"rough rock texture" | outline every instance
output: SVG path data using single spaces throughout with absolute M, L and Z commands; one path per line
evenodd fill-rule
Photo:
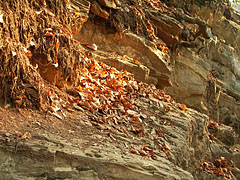
M 155 103 L 143 98 L 138 99 L 138 113 L 143 124 L 145 133 L 151 135 L 142 137 L 132 133 L 121 133 L 115 129 L 97 126 L 105 133 L 100 135 L 90 132 L 88 138 L 68 139 L 55 134 L 31 132 L 32 138 L 25 140 L 21 140 L 14 135 L 3 132 L 0 136 L 0 179 L 29 180 L 41 179 L 90 180 L 150 179 L 182 180 L 199 179 L 197 180 L 222 179 L 215 174 L 209 174 L 199 169 L 202 160 L 213 161 L 220 157 L 226 157 L 227 161 L 232 163 L 231 170 L 233 179 L 240 179 L 240 154 L 239 150 L 240 118 L 240 64 L 239 60 L 240 34 L 239 20 L 234 19 L 230 20 L 225 18 L 220 8 L 192 6 L 192 14 L 197 13 L 211 28 L 212 37 L 204 41 L 202 49 L 189 48 L 179 46 L 179 37 L 184 29 L 181 23 L 170 15 L 153 11 L 149 11 L 148 15 L 154 25 L 158 37 L 164 41 L 167 45 L 172 47 L 172 52 L 167 54 L 156 47 L 156 43 L 140 33 L 131 33 L 131 27 L 120 32 L 116 32 L 109 23 L 114 13 L 120 12 L 127 16 L 132 17 L 134 7 L 129 5 L 126 1 L 121 2 L 109 0 L 89 1 L 79 1 L 75 0 L 70 2 L 71 8 L 76 9 L 83 17 L 91 16 L 83 26 L 80 33 L 75 35 L 75 39 L 86 45 L 95 44 L 94 48 L 78 47 L 88 55 L 115 67 L 120 70 L 127 70 L 133 73 L 136 79 L 164 89 L 173 96 L 176 101 L 187 105 L 187 109 L 176 108 L 171 109 L 166 102 L 155 100 Z M 133 150 L 140 150 L 144 147 L 149 147 L 155 154 L 150 158 L 145 158 L 140 153 Z M 210 120 L 215 120 L 217 124 L 210 125 Z M 85 127 L 73 125 L 78 130 Z M 93 125 L 89 122 L 85 122 L 89 126 Z M 97 143 L 92 143 L 93 138 Z
M 14 134 L 6 133 L 1 133 L 0 138 L 0 179 L 28 180 L 31 179 L 46 179 L 97 180 L 110 179 L 114 180 L 127 179 L 131 180 L 146 179 L 186 180 L 197 179 L 222 179 L 215 175 L 208 174 L 198 169 L 202 159 L 210 160 L 222 156 L 226 157 L 228 161 L 232 161 L 236 167 L 232 168 L 232 172 L 236 178 L 240 176 L 239 165 L 239 152 L 230 153 L 224 144 L 209 139 L 207 125 L 209 120 L 208 116 L 202 114 L 194 110 L 189 109 L 185 112 L 179 109 L 175 109 L 167 112 L 162 108 L 153 104 L 149 104 L 149 100 L 142 98 L 138 100 L 140 110 L 141 118 L 144 123 L 145 131 L 151 132 L 152 136 L 146 137 L 139 137 L 131 133 L 121 133 L 117 130 L 111 129 L 109 133 L 95 134 L 89 131 L 87 136 L 69 139 L 61 136 L 52 134 L 48 132 L 44 133 L 31 132 L 32 137 L 26 140 L 17 138 Z M 146 145 L 150 147 L 154 150 L 155 159 L 145 158 L 140 155 L 130 153 L 130 148 L 140 149 Z M 79 131 L 87 125 L 92 124 L 87 120 L 81 120 L 81 125 L 75 127 L 75 131 Z M 166 147 L 165 151 L 158 147 L 157 142 L 159 142 Z M 158 101 L 164 106 L 169 103 Z M 156 130 L 160 130 L 161 134 L 156 135 Z M 223 132 L 220 128 L 217 137 Z M 224 136 L 226 139 L 226 132 Z
M 198 159 L 209 156 L 207 131 L 205 129 L 208 118 L 198 112 L 191 110 L 187 113 L 182 112 L 178 110 L 174 112 L 164 113 L 153 105 L 149 106 L 147 102 L 141 100 L 142 106 L 142 114 L 145 114 L 144 119 L 148 131 L 161 128 L 164 136 L 161 142 L 165 142 L 169 148 L 171 155 L 168 159 L 164 152 L 158 149 L 154 149 L 157 158 L 156 160 L 146 159 L 138 155 L 132 154 L 128 151 L 131 146 L 140 147 L 144 144 L 154 145 L 154 141 L 149 138 L 137 137 L 131 134 L 127 135 L 119 133 L 112 134 L 114 139 L 104 136 L 92 134 L 93 138 L 99 140 L 94 145 L 88 145 L 89 141 L 85 139 L 73 139 L 70 141 L 55 135 L 47 134 L 40 134 L 32 132 L 33 137 L 31 139 L 24 141 L 19 140 L 17 144 L 15 139 L 3 134 L 0 139 L 0 151 L 1 157 L 0 161 L 1 167 L 0 179 L 25 179 L 29 178 L 36 179 L 40 178 L 55 179 L 137 179 L 183 179 L 187 180 L 193 179 L 193 175 L 183 169 L 187 169 L 193 172 L 198 173 L 195 169 L 199 164 Z M 170 122 L 173 126 L 166 124 L 166 122 Z M 154 112 L 156 116 L 152 116 Z
M 150 69 L 150 73 L 149 76 L 145 82 L 151 83 L 157 86 L 162 87 L 171 85 L 170 74 L 171 69 L 168 65 L 169 57 L 162 52 L 151 46 L 151 42 L 135 34 L 129 32 L 122 34 L 115 34 L 111 33 L 109 29 L 101 25 L 95 25 L 91 22 L 87 22 L 84 26 L 79 34 L 74 37 L 81 42 L 86 42 L 93 43 L 97 44 L 99 50 L 111 53 L 114 53 L 122 56 L 126 55 L 132 58 L 136 59 L 143 65 Z M 121 70 L 122 67 L 118 65 L 119 61 L 114 64 L 114 66 Z M 130 70 L 134 75 L 138 73 L 138 71 Z M 136 75 L 136 79 L 142 80 L 144 79 Z M 112 63 L 108 63 L 105 59 L 104 62 L 110 65 L 113 65 Z M 98 54 L 98 52 L 94 52 L 93 54 Z
M 173 86 L 169 88 L 165 88 L 180 102 L 185 103 L 189 106 L 199 110 L 203 112 L 211 114 L 213 111 L 216 112 L 215 119 L 218 121 L 229 124 L 234 124 L 238 126 L 240 114 L 239 104 L 240 96 L 239 94 L 240 90 L 239 76 L 240 72 L 239 49 L 240 28 L 238 23 L 231 20 L 226 19 L 220 11 L 213 7 L 204 7 L 200 8 L 193 5 L 192 11 L 198 13 L 200 17 L 208 23 L 212 30 L 212 34 L 218 37 L 217 41 L 211 40 L 205 45 L 204 49 L 197 55 L 197 50 L 181 48 L 179 56 L 174 57 L 175 61 L 175 66 L 172 75 Z M 210 102 L 207 98 L 207 92 L 209 91 L 209 87 L 207 77 L 210 71 L 214 72 L 217 78 L 217 84 L 221 91 L 218 102 Z M 216 107 L 212 108 L 212 103 L 214 103 Z
M 182 24 L 175 19 L 164 14 L 157 12 L 151 11 L 150 13 L 149 11 L 150 17 L 150 18 L 155 26 L 156 26 L 157 32 L 157 36 L 161 38 L 168 46 L 170 46 L 176 43 L 177 43 L 179 35 L 182 33 L 183 29 Z

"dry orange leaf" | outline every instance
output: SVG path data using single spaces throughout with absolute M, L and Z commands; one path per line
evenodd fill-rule
M 68 105 L 64 105 L 62 106 L 70 112 L 74 112 L 74 110 Z
M 45 36 L 52 37 L 54 34 L 50 32 L 46 32 L 45 35 Z
M 26 53 L 25 51 L 25 55 L 28 57 L 32 57 L 32 55 L 31 51 L 27 51 Z
M 139 152 L 141 156 L 148 158 L 149 156 L 150 155 L 146 152 L 142 150 L 137 151 Z
M 153 153 L 153 150 L 147 147 L 148 146 L 143 146 L 143 148 L 142 149 L 147 152 L 152 153 Z
M 140 155 L 138 154 L 140 154 L 136 149 L 132 148 L 128 151 L 130 152 L 134 154 Z
M 82 87 L 79 85 L 80 86 L 76 87 L 77 90 L 81 92 L 83 91 Z
M 74 103 L 74 100 L 72 98 L 68 97 L 68 101 L 71 103 Z
M 163 137 L 161 130 L 159 129 L 160 130 L 155 130 L 159 137 Z
M 49 106 L 50 111 L 51 111 L 55 113 L 60 110 L 60 108 L 56 106 Z
M 187 110 L 186 109 L 186 105 L 184 104 L 178 104 L 178 107 L 183 111 Z
M 58 39 L 57 38 L 56 47 L 56 49 L 57 51 L 60 45 L 60 43 Z

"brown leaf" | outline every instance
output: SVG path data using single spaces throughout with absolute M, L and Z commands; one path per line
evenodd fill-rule
M 136 149 L 132 148 L 128 151 L 130 152 L 134 154 L 140 155 L 138 154 L 140 154 Z

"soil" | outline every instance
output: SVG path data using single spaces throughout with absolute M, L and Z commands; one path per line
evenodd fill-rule
M 66 113 L 67 117 L 61 120 L 49 114 L 50 113 L 41 112 L 37 110 L 16 108 L 7 108 L 2 105 L 0 108 L 0 130 L 1 134 L 11 134 L 15 135 L 19 133 L 23 133 L 23 134 L 27 132 L 32 133 L 36 133 L 40 134 L 47 133 L 57 135 L 71 142 L 72 138 L 79 139 L 88 140 L 89 142 L 87 146 L 91 146 L 93 144 L 97 144 L 98 142 L 96 139 L 92 138 L 92 135 L 96 135 L 107 136 L 106 132 L 99 131 L 96 127 L 92 126 L 89 120 L 89 117 L 86 112 L 80 112 Z

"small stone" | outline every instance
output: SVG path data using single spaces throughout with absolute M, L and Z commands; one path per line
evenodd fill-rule
M 140 117 L 144 119 L 148 118 L 147 117 L 147 115 L 143 113 L 140 113 Z
M 124 10 L 127 12 L 130 12 L 129 8 L 125 7 L 124 6 Z

